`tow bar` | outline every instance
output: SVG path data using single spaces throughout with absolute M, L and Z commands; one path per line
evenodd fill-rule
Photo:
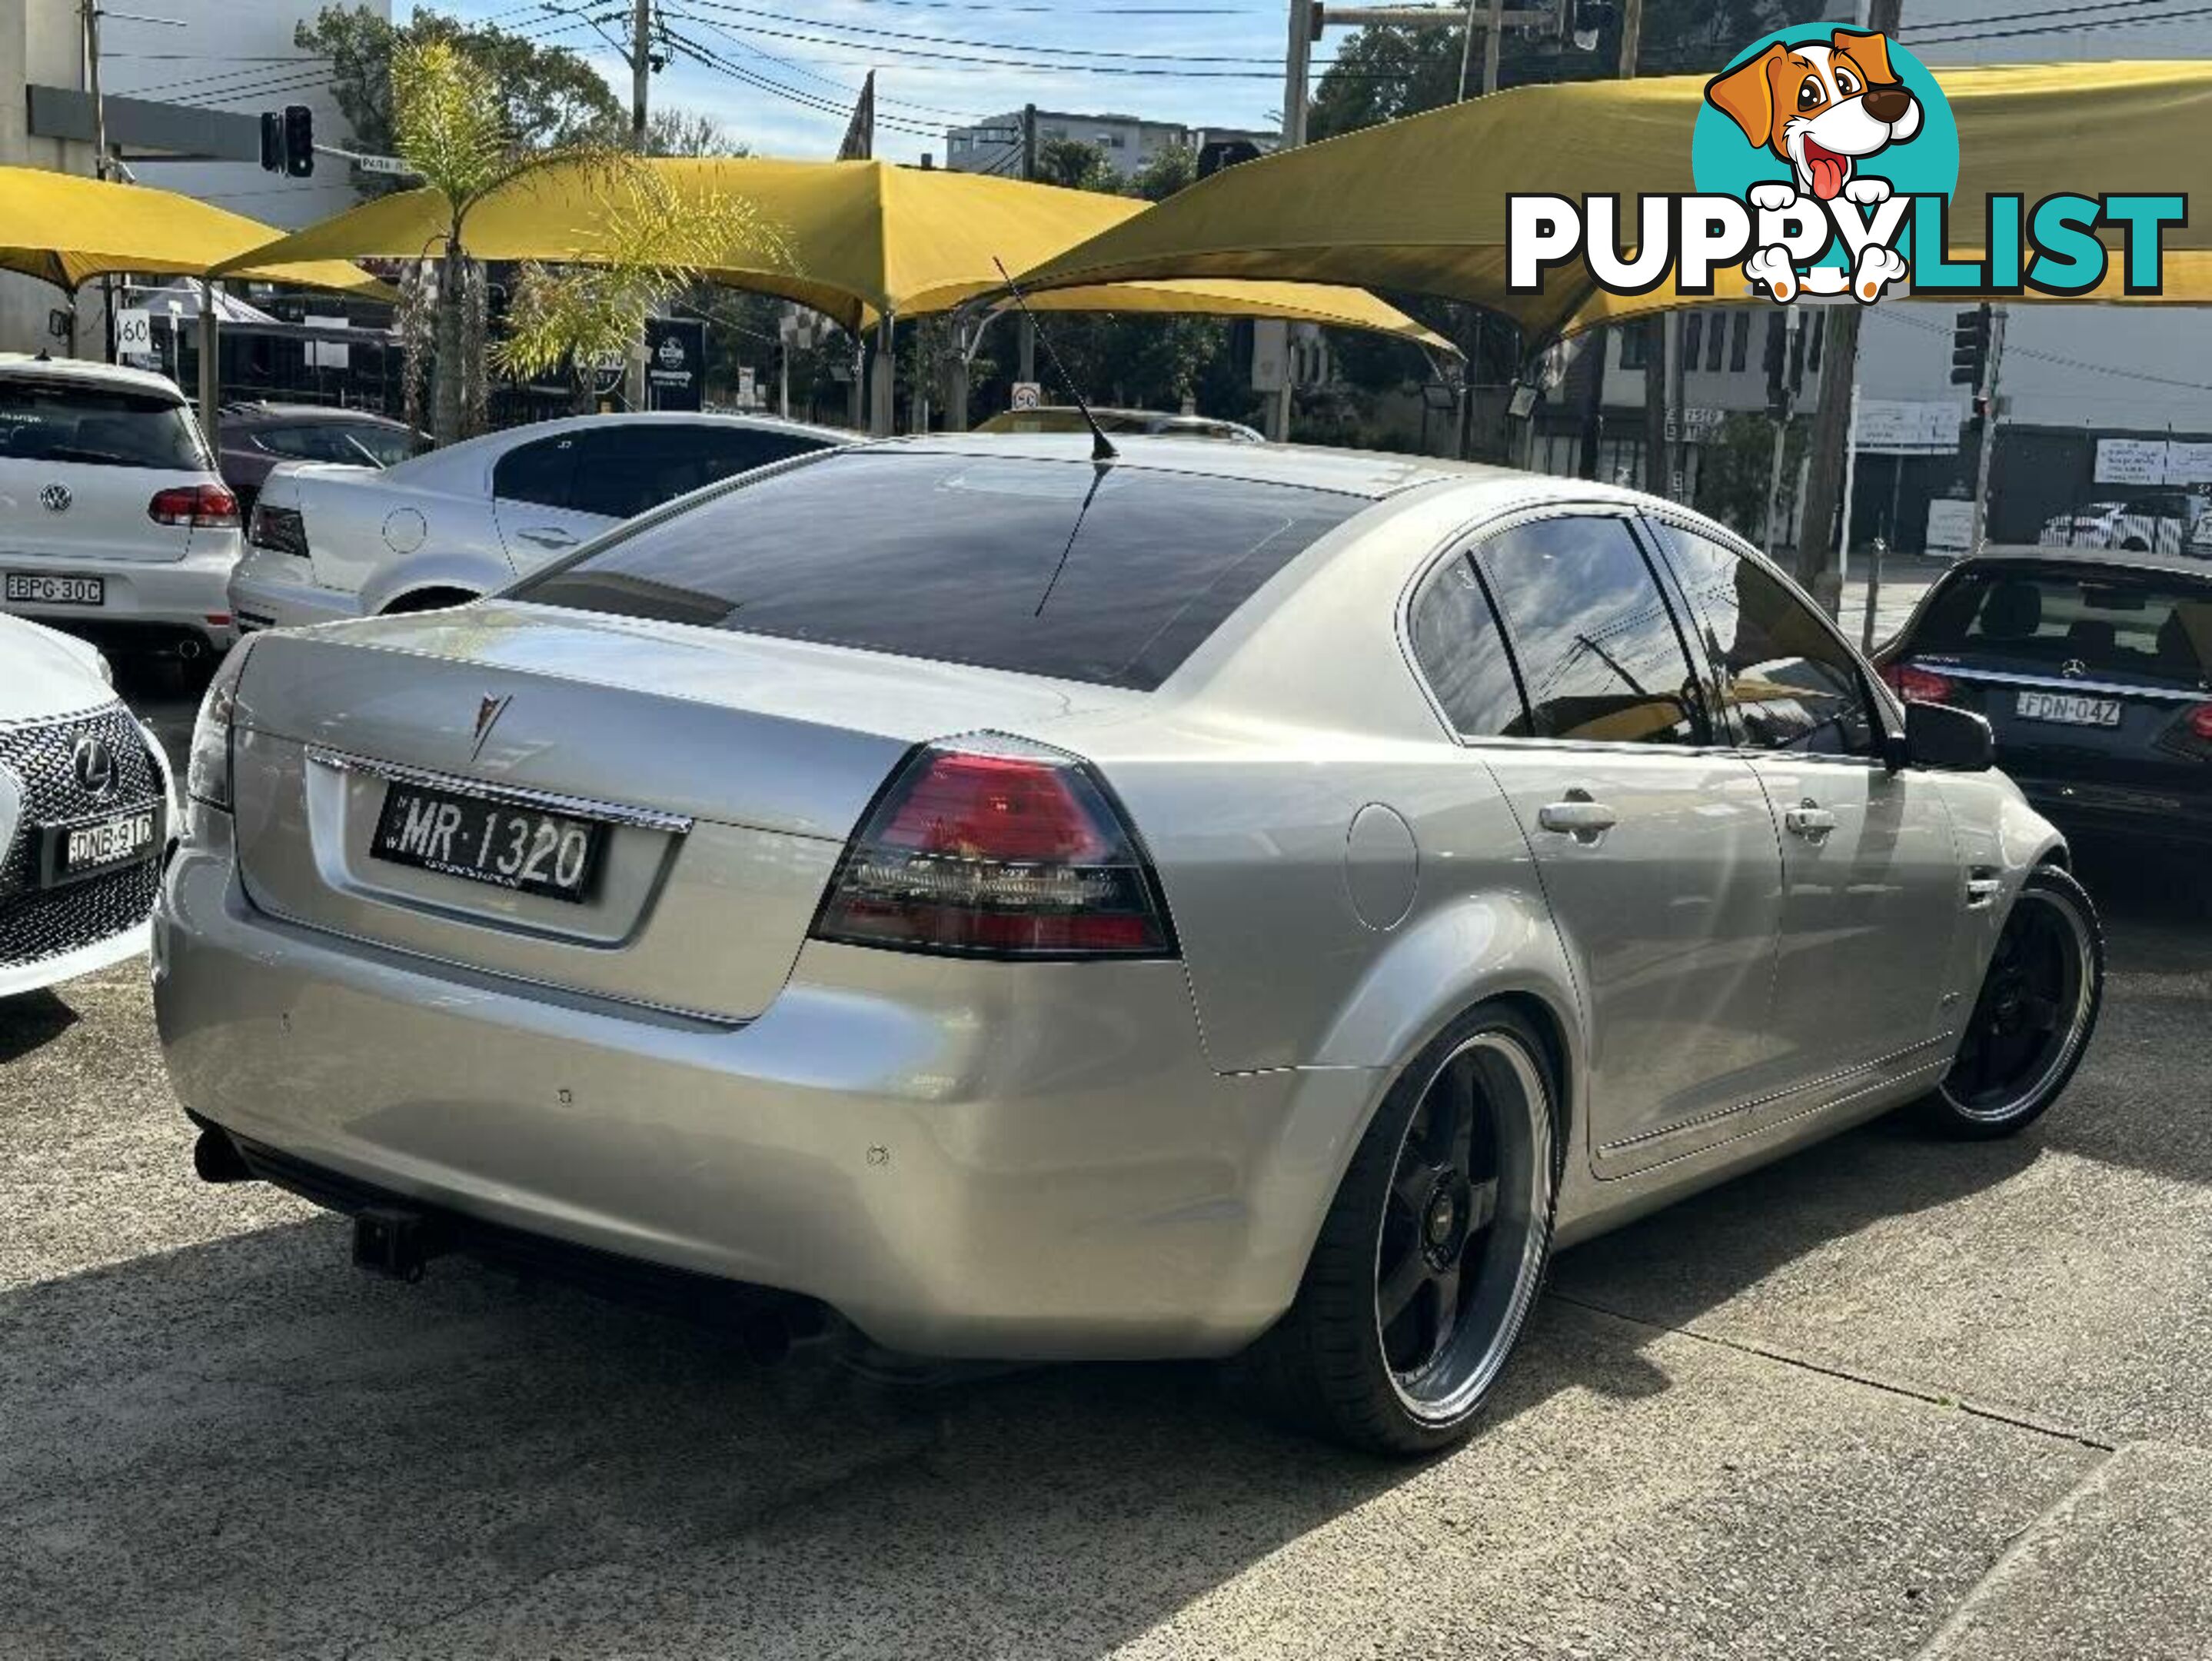
M 413 1284 L 422 1281 L 428 1262 L 453 1250 L 437 1220 L 416 1212 L 396 1208 L 371 1207 L 354 1214 L 353 1261 L 356 1266 L 380 1276 Z

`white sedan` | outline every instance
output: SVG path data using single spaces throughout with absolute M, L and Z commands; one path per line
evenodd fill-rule
M 280 466 L 264 484 L 248 526 L 246 552 L 230 580 L 231 609 L 244 631 L 459 605 L 498 589 L 624 520 L 690 491 L 762 466 L 848 441 L 842 432 L 761 417 L 664 413 L 571 417 L 487 435 L 380 470 L 328 463 Z
M 49 987 L 145 952 L 160 860 L 175 817 L 168 770 L 159 745 L 118 701 L 100 653 L 82 642 L 21 619 L 0 616 L 0 998 Z

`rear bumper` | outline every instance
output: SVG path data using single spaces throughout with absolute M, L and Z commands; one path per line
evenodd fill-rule
M 1223 1077 L 1204 1059 L 1186 977 L 1179 964 L 974 964 L 810 944 L 783 993 L 752 1023 L 735 1029 L 563 999 L 276 922 L 251 910 L 226 850 L 203 841 L 182 849 L 167 874 L 154 938 L 156 1015 L 173 1083 L 186 1109 L 235 1136 L 344 1178 L 510 1229 L 637 1261 L 820 1299 L 886 1348 L 931 1355 L 1007 1359 L 1212 1355 L 1240 1348 L 1287 1306 L 1348 1147 L 1385 1080 L 1367 1069 L 1288 1070 Z
M 228 607 L 235 615 L 242 632 L 260 629 L 301 627 L 362 616 L 360 597 L 315 583 L 309 559 L 249 546 L 228 579 Z
M 228 589 L 238 545 L 228 537 L 210 549 L 197 551 L 173 563 L 26 559 L 16 556 L 0 557 L 0 567 L 52 575 L 96 576 L 105 580 L 105 604 L 98 606 L 11 603 L 0 608 L 94 639 L 127 645 L 157 645 L 190 637 L 220 654 L 238 638 Z

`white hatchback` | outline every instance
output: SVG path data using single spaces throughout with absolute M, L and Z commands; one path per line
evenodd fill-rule
M 84 361 L 0 355 L 0 610 L 37 618 L 111 643 L 178 649 L 188 657 L 225 651 L 235 638 L 227 587 L 243 547 L 237 497 L 222 482 L 193 412 L 174 384 L 149 372 Z

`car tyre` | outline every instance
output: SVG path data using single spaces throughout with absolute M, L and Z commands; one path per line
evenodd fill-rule
M 1270 1416 L 1301 1430 L 1376 1453 L 1419 1456 L 1455 1444 L 1470 1434 L 1520 1336 L 1548 1266 L 1559 1171 L 1554 1107 L 1559 1094 L 1544 1042 L 1528 1020 L 1506 1005 L 1484 1004 L 1458 1018 L 1401 1072 L 1357 1147 L 1324 1220 L 1297 1296 L 1284 1317 L 1229 1367 L 1232 1390 Z
M 2072 874 L 2056 866 L 2042 866 L 2027 876 L 2007 919 L 1951 1070 L 1920 1105 L 1924 1117 L 1942 1135 L 1982 1141 L 2014 1135 L 2040 1117 L 2064 1090 L 2085 1054 L 2101 1008 L 2105 969 L 2105 938 L 2093 900 Z

